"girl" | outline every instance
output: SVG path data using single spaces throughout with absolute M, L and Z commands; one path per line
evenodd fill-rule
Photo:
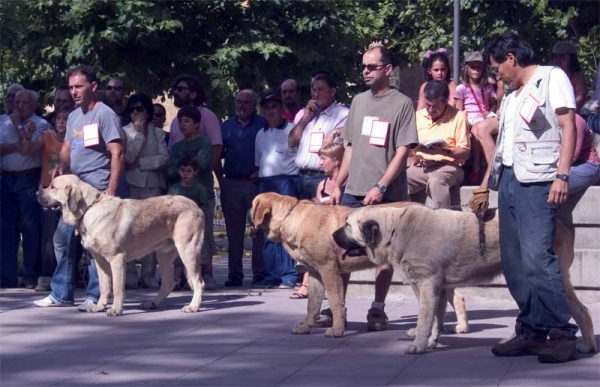
M 447 83 L 450 91 L 450 97 L 447 103 L 455 107 L 454 93 L 457 86 L 456 82 L 450 79 L 450 63 L 445 48 L 440 48 L 435 52 L 428 50 L 422 65 L 425 70 L 425 76 L 426 80 L 420 87 L 417 109 L 418 110 L 425 108 L 424 89 L 426 82 L 433 80 L 439 80 Z
M 456 109 L 467 111 L 467 118 L 471 127 L 472 139 L 471 149 L 472 163 L 472 169 L 467 177 L 467 181 L 472 184 L 479 184 L 481 164 L 481 149 L 483 149 L 486 161 L 489 164 L 494 152 L 495 144 L 494 135 L 498 133 L 498 120 L 495 112 L 497 107 L 496 95 L 492 86 L 488 82 L 488 77 L 482 55 L 476 51 L 466 56 L 462 77 L 462 84 L 457 87 L 455 93 Z
M 328 204 L 330 196 L 335 187 L 337 176 L 339 172 L 345 149 L 342 143 L 335 142 L 326 145 L 321 148 L 318 153 L 322 167 L 328 178 L 320 182 L 318 186 L 316 196 L 314 200 L 317 203 Z M 290 295 L 289 299 L 304 299 L 308 297 L 309 273 L 305 272 L 303 276 L 303 281 L 297 291 Z

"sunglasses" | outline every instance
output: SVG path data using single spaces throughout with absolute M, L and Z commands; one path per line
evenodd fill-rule
M 106 90 L 109 91 L 121 91 L 123 90 L 123 86 L 110 86 L 110 85 L 106 87 Z
M 162 113 L 154 113 L 154 117 L 159 118 L 165 117 L 164 116 L 164 114 Z
M 134 106 L 136 107 L 131 107 L 132 111 L 140 112 L 144 112 L 146 110 L 144 106 Z
M 173 92 L 176 91 L 180 93 L 184 91 L 185 90 L 190 90 L 190 88 L 189 87 L 181 86 L 176 86 L 178 87 L 174 87 L 170 90 Z
M 387 66 L 387 64 L 383 64 L 379 65 L 375 64 L 361 64 L 359 68 L 363 71 L 366 69 L 370 72 L 376 71 L 383 67 Z

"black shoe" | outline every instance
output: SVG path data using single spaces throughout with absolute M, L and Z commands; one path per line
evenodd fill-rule
M 20 286 L 26 289 L 32 290 L 35 289 L 37 285 L 37 281 L 27 280 L 23 280 Z
M 388 317 L 382 309 L 376 308 L 372 308 L 368 310 L 367 321 L 367 331 L 383 331 L 387 330 L 387 325 Z
M 491 350 L 494 355 L 500 357 L 527 356 L 538 355 L 542 349 L 546 348 L 546 341 L 545 337 L 530 337 L 530 335 L 526 335 L 520 324 L 517 324 L 515 328 L 516 336 L 507 341 L 498 343 L 493 346 Z
M 243 281 L 240 279 L 229 278 L 229 279 L 225 281 L 224 286 L 227 287 L 242 287 L 243 285 Z
M 562 363 L 578 359 L 578 352 L 576 346 L 576 340 L 575 336 L 566 336 L 561 330 L 554 328 L 549 331 L 549 339 L 545 348 L 539 352 L 538 357 L 539 362 L 544 363 Z

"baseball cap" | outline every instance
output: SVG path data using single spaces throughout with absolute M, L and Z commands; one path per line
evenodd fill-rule
M 479 62 L 483 62 L 483 58 L 480 52 L 479 51 L 475 51 L 467 54 L 465 59 L 465 63 L 474 62 L 478 61 Z
M 577 48 L 575 44 L 569 41 L 560 41 L 555 44 L 555 45 L 552 50 L 552 54 L 560 55 L 569 54 L 576 54 L 577 52 Z
M 261 98 L 260 105 L 260 106 L 264 106 L 266 103 L 274 101 L 279 103 L 282 104 L 282 100 L 279 94 L 274 92 L 268 92 Z

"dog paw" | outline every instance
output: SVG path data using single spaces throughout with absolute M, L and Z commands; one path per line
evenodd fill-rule
M 157 308 L 154 302 L 142 302 L 138 307 L 139 309 L 146 310 L 156 309 Z
M 95 313 L 102 312 L 105 310 L 105 306 L 98 305 L 94 305 L 90 307 L 85 310 L 90 313 Z
M 333 328 L 330 328 L 326 329 L 325 333 L 325 337 L 331 338 L 342 337 L 344 333 L 344 330 L 342 329 L 338 329 L 331 327 Z
M 438 340 L 437 339 L 433 340 L 431 338 L 428 342 L 427 347 L 427 349 L 434 349 L 436 348 L 438 344 Z
M 405 354 L 421 354 L 426 352 L 426 348 L 427 347 L 418 345 L 412 344 L 406 349 Z
M 462 334 L 467 333 L 469 332 L 469 328 L 468 325 L 464 325 L 458 324 L 450 328 L 449 332 L 455 334 Z
M 195 307 L 191 305 L 186 305 L 180 310 L 184 313 L 191 313 L 198 312 L 200 308 L 199 306 L 197 307 Z
M 412 338 L 416 337 L 417 332 L 417 328 L 409 328 L 411 329 L 407 330 L 406 335 L 409 337 L 414 337 Z
M 598 350 L 594 347 L 596 346 L 590 346 L 583 342 L 579 342 L 576 346 L 579 353 L 596 353 L 597 351 Z
M 291 329 L 291 333 L 294 334 L 309 334 L 311 330 L 311 329 L 310 325 L 302 324 L 300 324 Z
M 107 316 L 111 317 L 120 316 L 123 314 L 123 310 L 121 309 L 117 309 L 111 308 L 107 310 Z

